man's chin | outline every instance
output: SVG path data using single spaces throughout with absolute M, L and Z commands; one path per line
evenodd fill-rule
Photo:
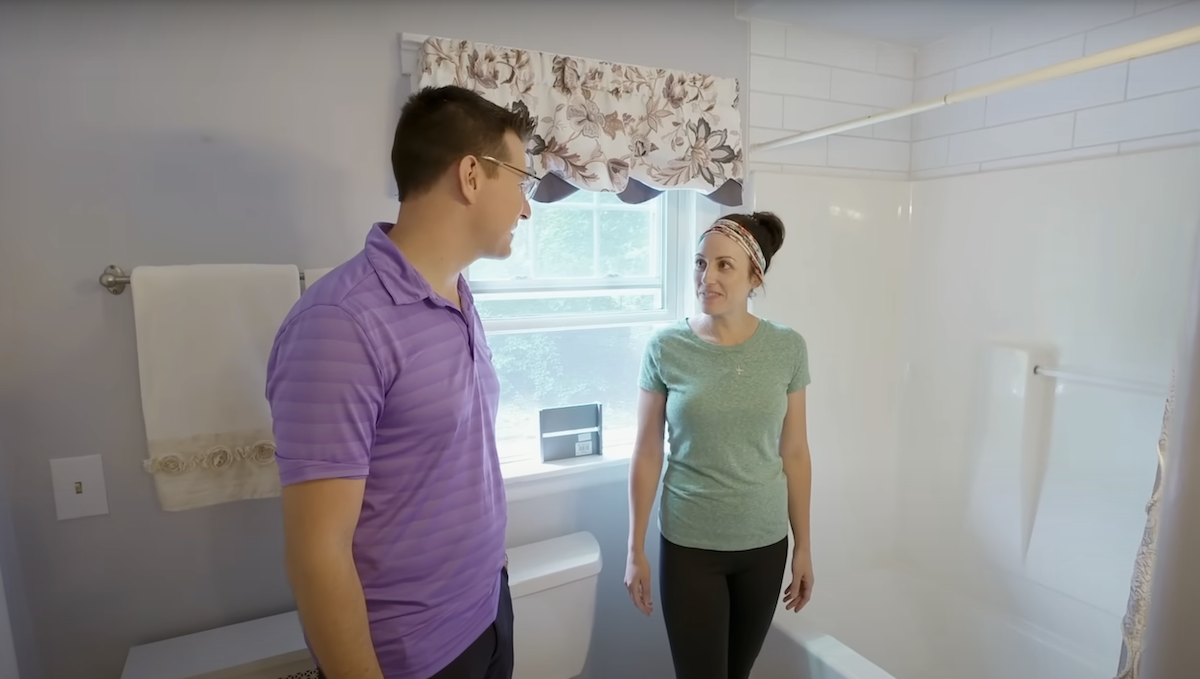
M 495 260 L 504 260 L 509 258 L 512 254 L 512 248 L 511 241 L 499 245 L 491 251 L 487 253 L 483 256 L 484 259 Z

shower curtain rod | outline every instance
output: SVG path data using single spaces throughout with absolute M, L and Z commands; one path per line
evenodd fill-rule
M 1200 42 L 1200 25 L 1132 44 L 1038 69 L 944 95 L 938 98 L 851 120 L 810 131 L 752 145 L 751 152 L 768 151 L 835 134 L 928 111 L 945 106 L 995 94 L 1027 85 L 1075 74 L 1132 59 L 1167 51 Z
M 1168 391 L 1168 387 L 1161 387 L 1152 383 L 1120 379 L 1061 370 L 1038 365 L 1033 368 L 1034 375 L 1060 380 L 1065 380 L 1095 386 L 1115 389 L 1123 391 L 1136 392 L 1165 397 Z

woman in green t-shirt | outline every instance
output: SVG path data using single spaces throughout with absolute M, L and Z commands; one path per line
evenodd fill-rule
M 774 214 L 728 215 L 716 221 L 701 237 L 695 259 L 694 285 L 703 313 L 660 330 L 646 345 L 641 373 L 637 440 L 630 473 L 630 541 L 625 583 L 636 606 L 648 615 L 652 612 L 651 571 L 643 546 L 664 460 L 664 434 L 669 432 L 669 452 L 659 513 L 660 542 L 659 589 L 677 679 L 746 679 L 759 653 L 778 604 L 788 558 L 789 527 L 796 540 L 790 558 L 793 579 L 781 596 L 788 610 L 799 611 L 811 597 L 813 582 L 809 537 L 811 470 L 805 418 L 805 387 L 810 383 L 805 339 L 791 328 L 751 315 L 747 304 L 784 240 L 784 225 Z

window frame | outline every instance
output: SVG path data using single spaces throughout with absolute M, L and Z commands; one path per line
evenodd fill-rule
M 650 291 L 663 294 L 663 308 L 655 311 L 626 313 L 601 313 L 509 319 L 481 319 L 487 336 L 579 330 L 598 330 L 614 327 L 648 325 L 665 325 L 691 316 L 699 309 L 690 275 L 694 268 L 696 238 L 705 227 L 729 210 L 695 191 L 676 190 L 663 192 L 663 227 L 662 264 L 663 278 L 661 284 L 639 288 L 648 278 L 614 279 L 611 284 L 597 285 L 595 279 L 557 279 L 490 281 L 471 281 L 468 273 L 467 280 L 475 294 L 538 294 L 586 293 L 590 291 Z M 501 465 L 505 478 L 532 477 L 547 472 L 548 466 L 542 462 L 536 436 L 530 435 L 528 449 L 504 457 Z M 633 440 L 611 439 L 612 431 L 606 431 L 604 457 L 581 459 L 583 469 L 606 468 L 616 461 L 625 461 L 632 450 Z M 561 463 L 553 468 L 553 473 L 562 473 Z
M 690 246 L 708 202 L 715 215 L 718 207 L 696 191 L 674 190 L 661 194 L 663 219 L 661 277 L 637 277 L 604 279 L 548 279 L 503 281 L 487 280 L 471 280 L 468 268 L 467 280 L 474 295 L 526 295 L 551 297 L 563 295 L 557 293 L 593 293 L 620 292 L 662 295 L 662 308 L 650 311 L 624 312 L 604 312 L 519 318 L 497 318 L 481 319 L 485 330 L 490 335 L 516 333 L 613 327 L 670 322 L 684 318 L 694 307 L 694 295 L 690 294 L 691 285 L 684 277 L 691 270 L 694 254 Z M 606 205 L 598 209 L 611 209 Z

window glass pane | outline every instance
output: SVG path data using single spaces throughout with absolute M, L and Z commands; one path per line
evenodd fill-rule
M 603 443 L 607 446 L 633 444 L 636 426 L 637 379 L 645 343 L 658 326 L 647 324 L 638 326 L 566 331 L 546 331 L 497 335 L 487 338 L 501 385 L 501 401 L 497 424 L 497 437 L 502 462 L 540 458 L 538 411 L 543 408 L 599 402 L 603 404 Z
M 592 192 L 595 198 L 595 202 L 601 205 L 627 205 L 615 193 L 607 192 Z M 654 199 L 638 205 L 647 205 L 660 199 L 657 197 Z
M 549 209 L 540 210 L 532 226 L 535 278 L 591 278 L 597 276 L 595 264 L 595 210 L 591 208 L 555 207 Z
M 470 266 L 467 276 L 469 280 L 478 281 L 502 281 L 532 278 L 534 274 L 531 244 L 531 230 L 527 221 L 518 226 L 514 234 L 511 256 L 504 260 L 480 260 Z
M 519 225 L 515 232 L 512 256 L 505 260 L 481 260 L 471 266 L 467 276 L 473 281 L 509 281 L 513 280 L 647 276 L 660 276 L 665 225 L 664 212 L 666 202 L 662 195 L 639 205 L 627 205 L 611 194 L 581 191 L 564 200 L 552 204 L 532 203 L 530 219 Z
M 644 312 L 657 311 L 663 309 L 663 297 L 660 289 L 628 291 L 613 293 L 562 294 L 553 296 L 543 294 L 534 296 L 508 293 L 476 295 L 475 300 L 480 316 L 485 319 L 504 319 L 591 314 Z
M 599 239 L 599 275 L 608 277 L 617 276 L 623 277 L 652 276 L 658 275 L 660 268 L 662 223 L 656 211 L 607 209 L 598 211 L 598 218 L 601 228 Z

